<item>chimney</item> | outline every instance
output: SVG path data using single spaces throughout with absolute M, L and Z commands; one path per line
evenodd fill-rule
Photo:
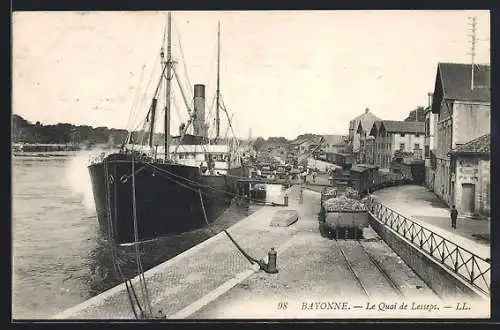
M 195 119 L 193 125 L 194 131 L 194 135 L 206 137 L 205 126 L 205 85 L 200 84 L 196 84 L 194 87 L 194 107 Z
M 433 95 L 434 94 L 429 92 L 428 95 L 428 106 L 431 107 L 432 105 Z

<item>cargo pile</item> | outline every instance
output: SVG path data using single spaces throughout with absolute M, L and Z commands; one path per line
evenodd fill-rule
M 338 197 L 325 200 L 323 204 L 324 209 L 328 212 L 341 212 L 362 211 L 366 211 L 366 207 L 363 203 L 356 199 L 351 198 L 345 195 L 343 195 Z
M 347 187 L 344 193 L 344 195 L 348 198 L 359 198 L 359 192 L 357 190 L 350 187 Z
M 333 188 L 325 188 L 323 192 L 323 195 L 326 197 L 337 197 L 337 189 Z

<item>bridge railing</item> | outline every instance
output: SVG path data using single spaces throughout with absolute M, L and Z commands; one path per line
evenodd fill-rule
M 469 283 L 474 287 L 485 294 L 490 295 L 490 288 L 491 266 L 490 259 L 483 258 L 466 249 L 459 246 L 453 242 L 395 211 L 385 206 L 370 196 L 366 201 L 366 205 L 368 209 L 377 220 L 395 231 L 402 236 L 415 247 L 424 252 L 456 275 Z

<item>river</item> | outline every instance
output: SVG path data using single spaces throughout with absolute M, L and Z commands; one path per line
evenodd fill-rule
M 120 283 L 114 274 L 109 245 L 100 238 L 89 177 L 86 167 L 90 154 L 86 152 L 75 152 L 65 156 L 51 157 L 14 157 L 12 161 L 12 318 L 17 319 L 44 319 L 76 305 Z M 144 244 L 141 248 L 143 263 L 145 270 L 167 260 L 212 236 L 207 227 L 187 233 L 163 238 Z M 225 229 L 256 210 L 257 206 L 241 206 L 233 205 L 211 226 L 217 231 Z M 137 272 L 135 258 L 129 253 L 132 247 L 120 247 L 119 256 L 126 276 L 135 276 Z

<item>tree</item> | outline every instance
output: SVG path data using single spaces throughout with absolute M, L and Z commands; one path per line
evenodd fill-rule
M 259 151 L 266 143 L 265 139 L 261 137 L 259 137 L 254 141 L 253 146 L 257 152 L 258 151 Z

